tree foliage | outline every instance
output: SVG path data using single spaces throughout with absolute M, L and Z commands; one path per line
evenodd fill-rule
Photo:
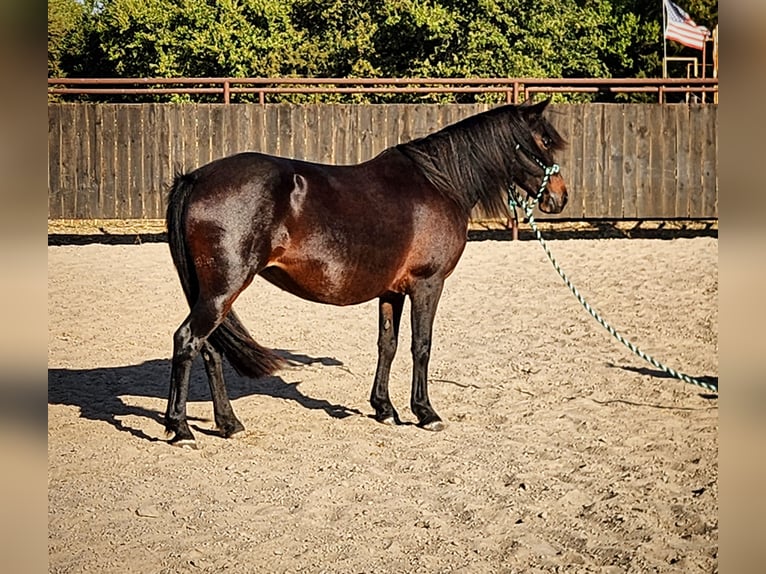
M 164 77 L 495 77 L 659 77 L 662 53 L 661 2 L 634 0 L 86 0 L 54 0 L 49 3 L 49 76 Z M 680 2 L 698 23 L 712 28 L 717 20 L 717 0 L 689 0 Z
M 85 13 L 82 5 L 75 0 L 49 0 L 48 5 L 48 76 L 65 76 L 72 68 L 71 58 L 79 55 L 83 49 L 83 30 Z

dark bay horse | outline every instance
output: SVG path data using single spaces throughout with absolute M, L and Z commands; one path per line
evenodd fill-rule
M 405 296 L 411 300 L 413 373 L 410 406 L 422 428 L 440 431 L 444 425 L 428 400 L 427 377 L 433 322 L 445 279 L 452 273 L 466 245 L 468 221 L 475 206 L 488 217 L 509 217 L 508 188 L 517 185 L 531 197 L 538 197 L 541 211 L 558 214 L 567 202 L 567 189 L 560 174 L 545 175 L 545 167 L 554 165 L 553 153 L 564 147 L 564 140 L 543 116 L 547 101 L 536 104 L 506 105 L 469 117 L 428 136 L 386 149 L 373 159 L 357 165 L 326 165 L 254 153 L 243 153 L 216 160 L 189 173 L 176 176 L 169 198 L 167 221 L 170 251 L 191 311 L 175 333 L 169 399 L 164 423 L 174 445 L 195 446 L 185 413 L 193 358 L 201 352 L 209 381 L 216 425 L 224 438 L 244 429 L 229 401 L 222 374 L 222 354 L 240 374 L 255 378 L 271 374 L 281 366 L 281 359 L 255 342 L 232 309 L 235 300 L 257 274 L 286 291 L 308 300 L 335 305 L 349 305 L 379 299 L 378 361 L 370 399 L 377 421 L 392 424 L 399 420 L 388 392 L 390 367 L 395 353 Z

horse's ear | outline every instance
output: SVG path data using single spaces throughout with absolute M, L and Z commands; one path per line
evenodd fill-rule
M 530 115 L 541 115 L 551 101 L 550 98 L 548 98 L 537 103 L 533 103 L 531 97 L 528 97 L 521 106 L 524 112 Z

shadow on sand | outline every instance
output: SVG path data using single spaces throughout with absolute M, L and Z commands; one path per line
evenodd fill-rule
M 131 405 L 122 400 L 124 396 L 135 396 L 167 400 L 171 364 L 169 359 L 154 359 L 136 365 L 83 369 L 52 368 L 48 370 L 48 405 L 78 406 L 81 417 L 91 420 L 106 422 L 119 430 L 148 441 L 157 441 L 161 440 L 127 424 L 122 419 L 131 415 L 150 419 L 156 422 L 161 429 L 164 425 L 164 412 Z M 225 378 L 229 395 L 232 400 L 248 396 L 261 395 L 295 402 L 307 409 L 326 411 L 328 416 L 339 419 L 363 413 L 355 409 L 306 396 L 298 388 L 300 382 L 289 383 L 277 376 L 254 380 L 240 376 L 225 364 Z M 199 359 L 195 364 L 190 383 L 189 402 L 210 401 L 209 389 L 202 365 Z M 330 357 L 315 358 L 286 351 L 276 351 L 292 365 L 309 365 L 317 363 L 327 366 L 342 366 L 342 362 Z M 206 433 L 206 429 L 191 425 L 201 432 Z M 190 417 L 191 422 L 203 420 Z
M 609 367 L 616 368 L 654 378 L 671 379 L 684 384 L 691 385 L 674 377 L 666 372 L 658 369 L 654 369 L 646 367 L 636 367 L 625 365 L 617 365 L 609 363 Z M 705 375 L 692 377 L 702 382 L 718 387 L 718 377 Z M 704 399 L 711 400 L 718 398 L 718 394 L 711 392 L 701 392 L 699 396 Z

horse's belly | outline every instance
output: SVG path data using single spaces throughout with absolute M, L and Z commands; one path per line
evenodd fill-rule
M 309 301 L 341 306 L 362 303 L 377 297 L 387 290 L 386 282 L 363 273 L 354 272 L 346 268 L 333 268 L 332 264 L 324 263 L 320 264 L 302 263 L 303 264 L 284 265 L 279 264 L 268 266 L 259 273 L 262 277 L 281 289 Z

